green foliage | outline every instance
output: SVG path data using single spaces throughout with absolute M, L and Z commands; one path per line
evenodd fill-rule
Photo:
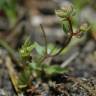
M 64 21 L 66 22 L 63 22 L 62 27 L 63 25 L 63 32 L 67 34 L 68 30 L 69 32 L 68 26 L 68 22 Z
M 41 76 L 42 72 L 45 72 L 46 74 L 46 76 L 50 76 L 58 73 L 62 73 L 66 72 L 65 68 L 61 68 L 60 66 L 56 65 L 50 65 L 46 64 L 42 61 L 45 56 L 46 56 L 48 55 L 44 53 L 45 51 L 45 47 L 38 44 L 37 42 L 31 43 L 29 37 L 22 46 L 20 50 L 19 51 L 21 57 L 23 61 L 28 61 L 26 67 L 24 69 L 21 73 L 19 80 L 19 84 L 24 85 L 26 85 L 27 84 L 30 77 L 30 75 L 35 74 L 35 77 L 39 78 Z M 58 53 L 56 52 L 60 49 L 56 48 L 53 44 L 48 44 L 48 51 L 47 49 L 48 54 L 52 55 L 56 53 Z M 29 59 L 30 54 L 32 54 L 34 50 L 35 51 L 37 52 L 35 53 L 36 55 L 34 59 L 35 60 L 29 61 L 28 57 Z
M 43 55 L 45 51 L 45 48 L 44 47 L 39 45 L 39 44 L 35 42 L 34 45 L 35 45 L 35 49 L 39 55 Z
M 77 37 L 80 33 L 85 32 L 87 31 L 88 25 L 84 23 L 85 24 L 80 25 L 79 28 L 77 28 L 76 32 L 74 32 L 72 24 L 72 19 L 75 14 L 74 15 L 74 10 L 73 5 L 67 5 L 69 6 L 65 6 L 65 7 L 55 11 L 57 16 L 59 17 L 61 21 L 59 22 L 63 25 L 62 28 L 64 32 L 65 32 L 67 37 L 64 44 L 62 48 L 58 48 L 58 47 L 52 44 L 46 44 L 45 43 L 45 46 L 41 45 L 36 42 L 34 42 L 32 43 L 29 38 L 27 39 L 21 48 L 19 52 L 22 59 L 25 63 L 25 65 L 26 65 L 21 73 L 19 81 L 23 83 L 20 84 L 26 85 L 29 81 L 30 77 L 35 78 L 41 78 L 42 80 L 41 76 L 42 78 L 42 73 L 43 73 L 45 77 L 49 77 L 55 75 L 55 74 L 59 74 L 69 71 L 65 68 L 62 68 L 61 66 L 54 64 L 50 65 L 48 62 L 44 62 L 49 58 L 51 58 L 58 55 L 62 53 L 63 51 L 71 41 L 72 37 L 75 36 Z M 31 61 L 29 60 L 30 56 L 32 56 L 32 60 Z M 47 49 L 46 46 L 46 45 L 47 45 Z M 35 53 L 35 57 L 34 55 Z M 45 37 L 46 39 L 46 36 Z
M 29 57 L 30 55 L 30 54 L 35 46 L 34 44 L 31 44 L 30 39 L 29 41 L 29 37 L 25 42 L 21 49 L 19 51 L 20 55 L 23 60 Z
M 60 22 L 62 23 L 63 30 L 66 35 L 67 33 L 68 35 L 69 31 L 73 31 L 72 28 L 73 30 L 73 22 L 77 28 L 76 24 L 77 26 L 78 24 L 77 25 L 76 15 L 76 11 L 73 6 L 72 4 L 68 4 L 62 8 L 55 11 L 56 15 L 60 18 Z M 83 32 L 85 32 L 89 30 L 89 25 L 86 23 L 85 23 L 81 25 L 80 24 L 79 29 L 78 27 L 75 33 L 78 33 L 77 35 L 81 34 Z M 71 32 L 73 33 L 75 32 Z M 74 19 L 74 17 L 75 17 L 75 18 Z M 78 32 L 78 31 L 79 31 L 80 32 Z M 76 35 L 75 35 L 75 36 L 76 36 Z
M 53 55 L 57 53 L 58 50 L 59 52 L 59 48 L 55 47 L 57 46 L 53 44 L 48 44 L 48 49 L 47 47 L 48 51 L 47 49 L 48 53 L 49 54 Z
M 19 77 L 19 78 L 18 84 L 20 85 L 27 86 L 29 80 L 32 73 L 32 72 L 29 66 L 27 66 L 21 73 Z
M 54 74 L 58 74 L 68 72 L 68 69 L 60 67 L 59 65 L 50 65 L 52 66 L 48 66 L 44 68 L 45 72 L 50 75 Z

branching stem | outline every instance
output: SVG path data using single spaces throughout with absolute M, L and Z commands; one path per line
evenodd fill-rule
M 45 55 L 41 60 L 40 63 L 42 63 L 46 58 L 50 57 L 54 57 L 58 55 L 62 52 L 65 47 L 67 47 L 67 46 L 70 42 L 72 38 L 73 34 L 73 30 L 71 18 L 69 17 L 67 17 L 67 20 L 69 24 L 69 29 L 68 36 L 65 42 L 64 43 L 62 48 L 55 54 L 54 55 L 46 54 Z M 45 32 L 42 26 L 43 25 L 40 25 L 45 38 L 46 49 L 47 51 L 47 41 Z
M 72 38 L 73 34 L 73 31 L 71 19 L 68 17 L 67 18 L 69 25 L 69 30 L 68 34 L 69 32 L 67 39 L 64 43 L 63 47 L 55 54 L 51 57 L 53 57 L 59 55 L 63 50 L 70 42 Z

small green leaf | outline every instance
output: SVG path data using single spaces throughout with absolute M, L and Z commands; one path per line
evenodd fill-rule
M 42 69 L 39 63 L 38 65 L 36 62 L 32 61 L 29 65 L 31 69 L 36 70 L 41 70 Z
M 19 52 L 21 57 L 24 58 L 28 57 L 32 51 L 35 47 L 35 46 L 34 42 L 32 45 L 31 42 L 28 40 L 30 39 L 27 39 L 24 44 L 21 48 Z
M 57 65 L 53 65 L 49 66 L 45 68 L 45 72 L 50 75 L 54 74 L 65 73 L 63 72 L 68 72 L 68 70 L 66 70 L 66 69 L 61 67 Z
M 63 30 L 65 34 L 66 32 L 66 35 L 69 31 L 69 27 L 68 29 L 69 26 L 67 21 L 63 22 L 63 23 L 62 27 L 63 25 Z
M 69 26 L 68 21 L 63 21 L 62 23 L 63 31 L 66 35 L 69 31 Z
M 67 33 L 67 30 L 64 24 L 63 25 L 63 32 Z
M 27 38 L 22 47 L 27 47 L 31 45 L 30 38 Z
M 22 57 L 26 57 L 29 56 L 33 49 L 34 47 L 35 49 L 35 45 L 34 44 L 30 46 L 25 48 L 20 49 L 20 54 Z
M 55 48 L 57 47 L 53 44 L 48 44 L 48 54 L 54 55 L 55 54 L 59 51 L 59 48 Z
M 48 54 L 50 54 L 55 48 L 54 44 L 48 44 Z
M 38 54 L 41 55 L 44 53 L 45 49 L 45 47 L 43 47 L 37 43 L 35 41 L 35 48 Z
M 24 71 L 20 73 L 22 74 L 20 74 L 18 84 L 21 85 L 27 85 L 27 84 L 32 73 L 32 72 L 28 66 L 23 70 Z
M 31 61 L 33 62 L 28 65 L 33 69 L 37 69 L 37 65 L 36 67 L 37 64 L 33 61 Z

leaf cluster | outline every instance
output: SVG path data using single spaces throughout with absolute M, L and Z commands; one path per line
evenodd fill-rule
M 28 38 L 22 46 L 20 50 L 19 51 L 21 59 L 23 62 L 23 63 L 27 63 L 24 69 L 21 73 L 20 78 L 20 80 L 19 80 L 21 84 L 25 85 L 27 84 L 29 79 L 30 79 L 30 76 L 32 76 L 36 78 L 37 78 L 41 77 L 42 73 L 46 74 L 47 77 L 48 75 L 48 77 L 52 75 L 58 74 L 59 73 L 63 73 L 67 71 L 66 69 L 61 67 L 58 65 L 51 65 L 47 64 L 47 63 L 46 61 L 46 65 L 44 61 L 47 57 L 46 58 L 47 54 L 45 54 L 45 46 L 41 45 L 43 46 L 40 45 L 36 42 L 34 42 L 32 43 L 29 38 Z M 59 49 L 55 47 L 56 46 L 52 44 L 48 44 L 47 50 L 48 54 L 52 55 L 56 53 L 57 53 L 57 52 Z M 29 60 L 30 56 L 33 57 L 31 56 L 35 53 L 36 56 L 32 58 L 30 59 L 32 60 Z

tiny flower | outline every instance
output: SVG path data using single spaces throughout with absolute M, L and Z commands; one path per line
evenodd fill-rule
M 77 37 L 81 37 L 85 34 L 83 33 L 88 31 L 90 27 L 89 27 L 88 23 L 84 23 L 80 26 L 79 27 L 79 31 L 78 29 L 77 33 L 73 33 L 76 35 L 73 35 Z
M 75 11 L 72 4 L 66 4 L 68 5 L 63 5 L 65 6 L 61 8 L 56 10 L 55 12 L 57 16 L 61 18 L 62 20 L 66 20 L 67 17 L 74 16 L 75 15 Z
M 88 23 L 85 23 L 81 25 L 80 28 L 80 32 L 85 32 L 89 30 L 89 26 Z

